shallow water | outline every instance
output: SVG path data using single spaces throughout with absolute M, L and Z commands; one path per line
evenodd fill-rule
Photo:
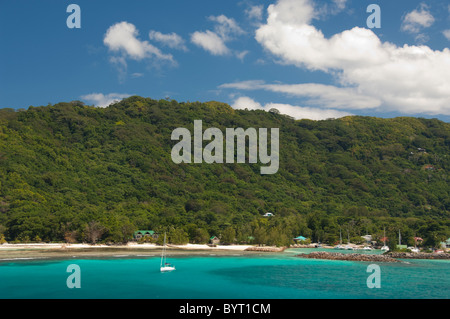
M 91 258 L 53 259 L 2 261 L 0 265 L 0 298 L 97 298 L 206 299 L 222 298 L 227 299 L 317 299 L 344 298 L 357 299 L 428 298 L 450 299 L 450 260 L 409 260 L 403 263 L 379 263 L 381 288 L 367 288 L 367 278 L 372 274 L 367 272 L 368 262 L 358 262 L 306 259 L 295 257 L 297 253 L 311 251 L 303 249 L 290 249 L 281 254 L 233 255 L 217 256 L 203 255 L 179 255 L 169 256 L 169 261 L 176 266 L 176 271 L 169 273 L 159 273 L 160 256 L 146 257 L 117 256 L 95 259 Z M 67 267 L 73 263 L 80 267 L 80 278 L 81 288 L 68 288 L 66 282 L 71 273 L 67 272 Z

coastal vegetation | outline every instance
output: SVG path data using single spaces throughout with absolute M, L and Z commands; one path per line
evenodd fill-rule
M 133 96 L 104 108 L 93 107 L 77 101 L 17 110 L 5 108 L 0 110 L 0 238 L 9 242 L 63 242 L 122 243 L 130 240 L 136 229 L 151 229 L 158 233 L 166 232 L 170 243 L 206 243 L 212 235 L 219 237 L 223 243 L 239 243 L 281 246 L 293 243 L 293 238 L 301 235 L 312 241 L 333 244 L 339 242 L 340 231 L 345 242 L 361 243 L 361 235 L 370 234 L 380 243 L 385 229 L 391 247 L 396 246 L 399 229 L 402 235 L 402 244 L 414 246 L 414 237 L 420 236 L 424 247 L 437 247 L 440 242 L 450 237 L 450 124 L 434 119 L 400 117 L 391 119 L 356 116 L 321 121 L 297 120 L 273 111 L 236 110 L 221 102 L 181 102 Z M 279 128 L 279 171 L 272 175 L 260 175 L 260 164 L 238 163 L 210 164 L 175 164 L 171 159 L 171 150 L 176 141 L 171 141 L 171 132 L 178 127 L 185 127 L 192 131 L 194 120 L 203 120 L 203 128 Z M 274 214 L 270 217 L 264 216 L 268 211 Z

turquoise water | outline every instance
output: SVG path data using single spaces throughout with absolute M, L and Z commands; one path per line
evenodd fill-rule
M 232 299 L 300 299 L 359 298 L 368 299 L 377 298 L 386 299 L 399 298 L 404 299 L 413 298 L 426 299 L 433 298 L 450 299 L 450 261 L 436 260 L 408 260 L 408 263 L 378 263 L 381 271 L 381 288 L 368 289 L 366 282 L 368 277 L 367 267 L 370 263 L 304 259 L 293 256 L 301 250 L 293 249 L 280 254 L 268 254 L 240 256 L 169 256 L 169 261 L 176 265 L 177 270 L 170 273 L 160 273 L 159 268 L 160 259 L 156 257 L 144 258 L 116 257 L 104 259 L 77 259 L 4 261 L 0 262 L 0 298 L 114 298 L 213 299 L 217 298 Z M 81 288 L 68 289 L 66 280 L 71 273 L 65 272 L 70 264 L 77 264 L 81 271 Z

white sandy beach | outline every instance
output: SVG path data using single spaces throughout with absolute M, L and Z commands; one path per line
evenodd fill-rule
M 56 249 L 54 250 L 85 249 L 98 249 L 102 248 L 119 249 L 161 249 L 161 246 L 154 244 L 139 244 L 132 242 L 125 245 L 109 245 L 99 244 L 95 245 L 85 244 L 76 244 L 54 243 L 40 243 L 18 244 L 11 244 L 7 243 L 0 245 L 0 251 L 11 250 L 19 250 L 23 249 L 28 250 L 49 250 Z M 254 246 L 248 245 L 223 245 L 209 246 L 205 244 L 196 244 L 176 245 L 168 244 L 167 248 L 190 250 L 224 250 L 243 251 L 248 248 Z
M 100 258 L 136 256 L 142 257 L 159 256 L 162 246 L 154 244 L 140 244 L 132 242 L 122 245 L 108 245 L 100 244 L 96 245 L 84 244 L 44 243 L 14 244 L 4 244 L 0 245 L 0 261 L 51 258 L 70 258 L 77 257 Z M 241 254 L 249 254 L 254 252 L 244 251 L 250 247 L 255 247 L 248 245 L 221 245 L 213 246 L 194 244 L 189 244 L 185 245 L 167 245 L 167 250 L 170 255 L 205 255 L 210 254 L 225 255 L 238 253 Z

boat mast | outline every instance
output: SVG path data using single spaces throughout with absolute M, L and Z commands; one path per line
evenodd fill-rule
M 164 242 L 161 258 L 161 268 L 164 264 L 165 266 L 165 256 L 166 240 L 166 232 L 164 235 Z

